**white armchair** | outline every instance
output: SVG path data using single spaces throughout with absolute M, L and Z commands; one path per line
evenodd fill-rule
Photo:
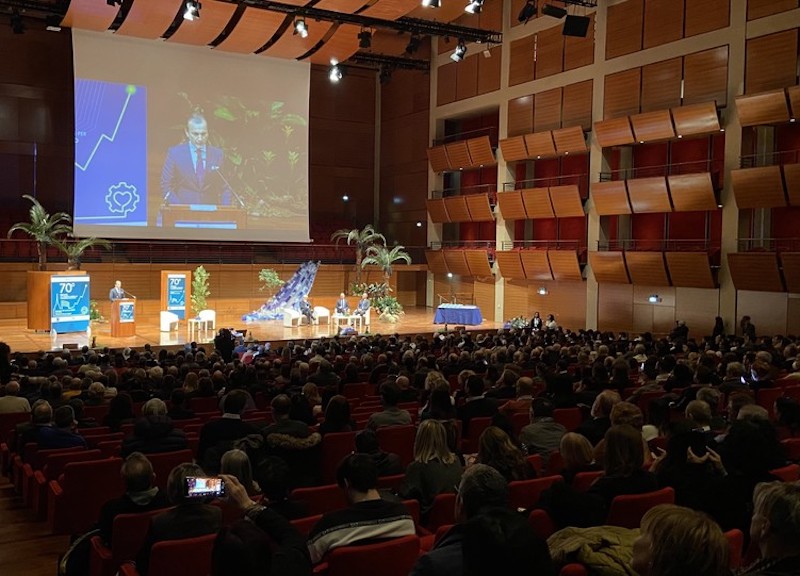
M 314 308 L 315 324 L 318 325 L 323 323 L 326 324 L 330 324 L 331 318 L 331 313 L 329 309 L 325 307 L 321 306 L 315 306 Z
M 199 312 L 198 318 L 203 321 L 206 329 L 215 330 L 216 322 L 216 314 L 215 310 L 206 309 Z
M 283 308 L 283 326 L 290 328 L 299 326 L 301 321 L 302 316 L 300 312 L 296 310 L 289 308 Z
M 160 311 L 160 332 L 169 332 L 173 331 L 178 330 L 179 318 L 176 314 L 168 311 Z

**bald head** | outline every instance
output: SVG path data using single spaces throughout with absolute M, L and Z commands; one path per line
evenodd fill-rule
M 20 391 L 20 386 L 17 381 L 11 380 L 5 387 L 5 391 L 6 395 L 13 396 L 17 396 Z
M 48 402 L 43 400 L 35 402 L 32 412 L 33 412 L 33 422 L 36 424 L 49 424 L 52 420 L 53 413 L 52 408 Z
M 132 452 L 125 460 L 121 469 L 121 475 L 126 487 L 127 492 L 141 492 L 151 489 L 155 477 L 152 465 L 144 454 L 137 452 Z

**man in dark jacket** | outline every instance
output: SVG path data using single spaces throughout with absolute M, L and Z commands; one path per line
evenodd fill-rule
M 123 441 L 121 453 L 123 457 L 134 452 L 150 453 L 167 452 L 185 449 L 188 445 L 184 431 L 176 428 L 167 414 L 166 404 L 158 398 L 153 398 L 146 402 L 142 409 L 143 417 L 136 421 L 133 434 Z
M 55 410 L 54 417 L 54 426 L 42 428 L 39 433 L 38 442 L 38 450 L 74 447 L 86 447 L 86 443 L 85 439 L 74 431 L 77 425 L 73 408 L 68 405 L 64 405 Z
M 472 418 L 483 417 L 493 417 L 498 411 L 497 402 L 484 396 L 484 381 L 479 375 L 470 375 L 467 380 L 466 387 L 467 396 L 465 404 L 458 409 L 457 414 L 458 418 L 462 421 L 462 436 L 467 436 L 469 427 L 469 423 Z
M 227 395 L 224 401 L 222 418 L 208 422 L 201 428 L 199 440 L 197 460 L 209 474 L 219 470 L 221 456 L 228 450 L 232 448 L 234 441 L 245 437 L 251 434 L 260 434 L 259 428 L 242 421 L 241 416 L 246 404 L 248 396 L 244 390 L 234 390 Z
M 403 469 L 401 459 L 397 454 L 385 452 L 380 449 L 379 442 L 376 433 L 370 429 L 365 429 L 356 434 L 355 440 L 356 450 L 359 453 L 368 455 L 376 465 L 379 477 L 403 474 Z

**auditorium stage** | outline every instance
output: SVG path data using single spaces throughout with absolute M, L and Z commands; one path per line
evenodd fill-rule
M 30 351 L 61 349 L 66 344 L 73 344 L 79 347 L 91 344 L 93 337 L 98 348 L 108 346 L 114 348 L 141 347 L 147 344 L 154 346 L 173 346 L 195 341 L 199 343 L 212 341 L 216 331 L 207 330 L 190 336 L 186 321 L 181 321 L 178 331 L 167 333 L 159 332 L 158 317 L 141 317 L 137 318 L 136 336 L 124 338 L 110 337 L 110 323 L 92 323 L 91 336 L 84 333 L 59 334 L 53 339 L 50 334 L 28 330 L 24 319 L 0 319 L 0 339 L 8 344 L 13 351 Z M 230 327 L 238 330 L 247 329 L 258 341 L 275 341 L 315 338 L 334 334 L 327 325 L 312 326 L 304 325 L 298 328 L 284 328 L 281 320 L 246 323 L 241 320 L 241 315 L 225 314 L 217 316 L 217 328 Z M 423 307 L 408 308 L 397 324 L 390 324 L 373 318 L 370 328 L 370 334 L 432 335 L 441 326 L 433 325 L 435 309 Z M 484 320 L 480 326 L 468 326 L 467 330 L 484 330 L 501 328 L 503 323 Z

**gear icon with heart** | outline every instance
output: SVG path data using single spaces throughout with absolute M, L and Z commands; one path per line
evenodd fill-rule
M 119 214 L 124 216 L 136 210 L 140 199 L 138 192 L 136 187 L 125 182 L 120 182 L 113 186 L 109 187 L 107 195 L 104 197 L 110 213 Z

